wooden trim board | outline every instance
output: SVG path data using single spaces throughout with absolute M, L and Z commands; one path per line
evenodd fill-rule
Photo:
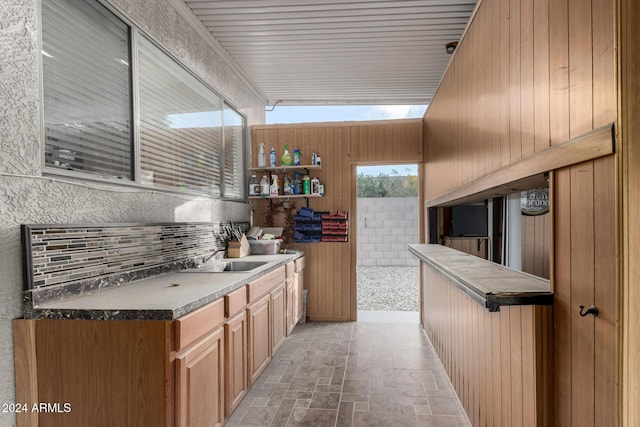
M 587 134 L 529 156 L 519 161 L 475 180 L 448 193 L 426 201 L 426 207 L 445 206 L 467 202 L 481 200 L 499 195 L 499 189 L 506 191 L 510 188 L 516 188 L 512 192 L 521 190 L 524 185 L 535 185 L 536 182 L 541 183 L 542 174 L 557 169 L 615 153 L 615 137 L 613 124 L 608 124 Z

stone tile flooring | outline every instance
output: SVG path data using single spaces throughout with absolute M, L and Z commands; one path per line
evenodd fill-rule
M 310 322 L 296 327 L 225 425 L 230 427 L 251 426 L 308 426 L 329 427 L 420 426 L 465 427 L 469 425 L 447 377 L 431 345 L 417 324 L 367 323 L 334 323 Z

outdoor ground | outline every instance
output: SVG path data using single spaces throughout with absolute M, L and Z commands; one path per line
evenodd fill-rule
M 419 311 L 419 287 L 418 282 L 419 272 L 418 267 L 373 267 L 357 266 L 358 284 L 358 310 L 379 311 Z

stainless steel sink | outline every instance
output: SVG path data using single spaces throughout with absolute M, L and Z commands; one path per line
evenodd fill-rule
M 214 261 L 216 262 L 206 263 L 199 267 L 194 267 L 189 269 L 181 270 L 180 273 L 212 273 L 235 272 L 248 272 L 263 266 L 269 262 L 263 261 Z

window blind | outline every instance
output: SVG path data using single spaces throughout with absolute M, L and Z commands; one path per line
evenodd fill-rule
M 244 118 L 234 110 L 225 104 L 224 115 L 224 196 L 231 198 L 242 198 L 244 195 L 245 182 L 244 165 Z
M 130 54 L 130 28 L 116 16 L 97 2 L 90 2 L 66 0 L 48 0 L 42 2 L 42 18 L 45 148 L 45 164 L 50 167 L 130 180 L 132 176 L 131 89 Z
M 222 99 L 178 64 L 146 38 L 140 37 L 138 46 L 139 70 L 140 139 L 141 183 L 157 186 L 201 191 L 213 195 L 220 195 L 221 166 L 223 149 L 222 132 Z

